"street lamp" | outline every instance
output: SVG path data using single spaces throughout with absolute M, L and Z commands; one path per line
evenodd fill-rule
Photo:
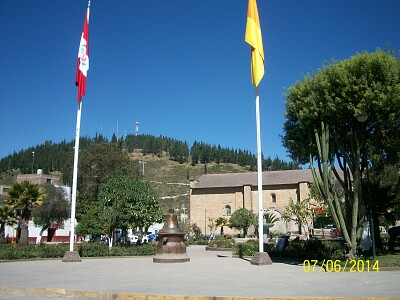
M 207 211 L 205 208 L 205 218 L 204 216 L 205 220 L 205 223 L 204 227 L 205 231 L 204 230 L 205 234 L 205 238 L 207 236 L 206 231 L 207 224 L 206 219 L 207 215 Z
M 32 162 L 31 173 L 33 174 L 34 161 L 35 153 L 36 152 L 32 151 Z
M 367 154 L 367 144 L 365 141 L 365 149 L 363 154 L 364 154 L 366 162 L 366 168 L 368 195 L 369 212 L 370 218 L 370 226 L 372 245 L 372 249 L 373 259 L 376 260 L 376 256 L 375 237 L 374 226 L 372 208 L 372 204 L 370 188 L 369 173 L 369 166 Z M 357 120 L 361 123 L 362 123 L 366 122 L 368 118 L 368 114 L 363 111 L 357 116 Z M 365 194 L 364 192 L 363 195 Z
M 183 202 L 181 205 L 181 209 L 183 212 L 183 219 L 181 214 L 181 220 L 184 222 L 182 223 L 186 223 L 186 210 L 187 210 Z

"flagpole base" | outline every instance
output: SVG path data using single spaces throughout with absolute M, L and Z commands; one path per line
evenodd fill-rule
M 251 264 L 256 265 L 272 265 L 272 261 L 267 252 L 256 252 L 253 257 L 251 261 Z
M 79 257 L 79 253 L 76 251 L 66 251 L 62 260 L 62 262 L 80 262 L 82 261 L 80 255 Z

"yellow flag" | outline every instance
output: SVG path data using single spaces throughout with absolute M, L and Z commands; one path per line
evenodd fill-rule
M 245 39 L 246 42 L 251 45 L 251 67 L 252 83 L 257 87 L 262 78 L 264 74 L 264 54 L 263 47 L 261 30 L 256 0 L 248 0 L 248 9 Z

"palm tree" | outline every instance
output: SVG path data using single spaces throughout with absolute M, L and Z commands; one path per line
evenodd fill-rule
M 5 226 L 11 226 L 17 223 L 16 220 L 16 214 L 15 210 L 6 205 L 0 205 L 0 243 L 4 243 L 5 233 Z
M 266 229 L 266 234 L 269 235 L 269 229 L 274 226 L 274 224 L 280 220 L 279 216 L 275 214 L 272 212 L 268 212 L 264 214 L 264 217 L 266 221 L 266 224 L 264 225 Z M 272 239 L 272 234 L 271 237 Z
M 41 205 L 42 200 L 45 196 L 44 189 L 37 184 L 30 183 L 29 181 L 23 181 L 23 182 L 12 185 L 8 192 L 10 198 L 6 200 L 11 206 L 19 212 L 18 217 L 21 228 L 21 234 L 19 240 L 19 244 L 28 244 L 28 224 L 30 217 L 30 213 L 32 208 L 37 205 Z
M 273 224 L 279 221 L 280 220 L 279 216 L 273 213 L 269 212 L 268 212 L 264 214 L 264 218 L 265 218 L 267 224 Z M 271 225 L 270 227 L 272 227 Z
M 222 236 L 224 233 L 223 227 L 228 225 L 229 224 L 229 220 L 223 217 L 220 217 L 215 220 L 215 226 L 219 227 L 220 225 L 221 229 L 221 231 L 220 232 Z

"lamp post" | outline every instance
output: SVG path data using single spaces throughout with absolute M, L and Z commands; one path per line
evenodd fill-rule
M 36 152 L 32 151 L 32 161 L 31 172 L 33 175 L 34 161 L 35 153 Z
M 205 233 L 205 238 L 207 236 L 206 232 L 207 224 L 206 220 L 207 216 L 207 211 L 205 208 L 205 217 L 204 215 L 205 223 L 204 227 L 205 231 L 204 230 Z
M 181 219 L 183 223 L 186 223 L 186 210 L 187 210 L 183 202 L 181 205 L 181 209 L 183 212 L 183 219 L 182 217 L 182 213 L 181 215 Z
M 372 244 L 372 249 L 373 259 L 376 260 L 376 256 L 375 237 L 374 226 L 373 217 L 372 204 L 370 188 L 369 175 L 369 166 L 367 154 L 367 144 L 365 141 L 365 150 L 363 154 L 364 154 L 366 162 L 366 167 L 367 183 L 367 187 L 369 211 L 370 221 L 370 228 Z M 362 123 L 366 122 L 368 118 L 368 114 L 366 112 L 362 112 L 357 116 L 357 120 L 361 123 Z M 362 194 L 365 195 L 365 193 Z

